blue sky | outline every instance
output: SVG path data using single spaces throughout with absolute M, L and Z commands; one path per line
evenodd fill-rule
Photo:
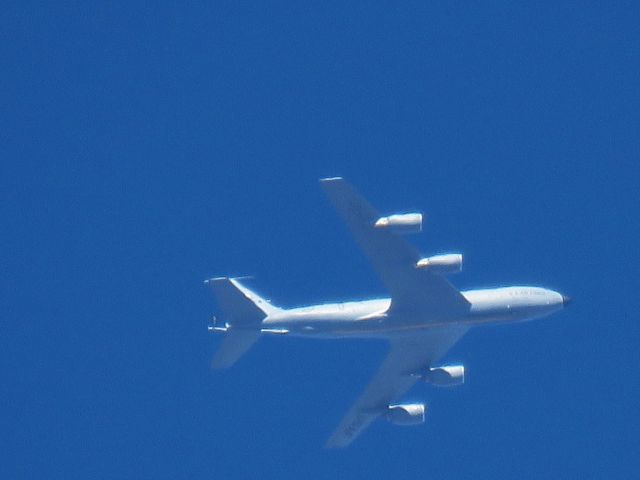
M 638 469 L 638 249 L 640 10 L 636 2 L 465 3 L 441 2 L 275 3 L 122 4 L 6 5 L 1 19 L 0 115 L 2 252 L 2 423 L 0 475 L 4 478 L 502 478 L 632 478 Z M 281 306 L 380 295 L 383 289 L 321 193 L 317 178 L 343 174 L 384 211 L 419 208 L 429 215 L 424 233 L 414 240 L 424 253 L 462 251 L 466 269 L 452 280 L 460 288 L 528 283 L 561 290 L 574 298 L 572 308 L 539 322 L 473 330 L 446 357 L 466 364 L 469 381 L 459 389 L 440 391 L 418 386 L 407 397 L 426 400 L 431 409 L 425 426 L 404 430 L 378 422 L 347 451 L 323 451 L 322 444 L 384 356 L 384 345 L 367 341 L 322 342 L 266 338 L 230 371 L 210 372 L 209 361 L 218 341 L 206 333 L 207 318 L 216 308 L 202 280 L 213 275 L 256 275 L 251 285 Z

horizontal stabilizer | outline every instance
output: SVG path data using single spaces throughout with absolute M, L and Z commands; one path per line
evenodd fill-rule
M 206 282 L 212 289 L 224 319 L 232 325 L 251 326 L 255 325 L 257 327 L 266 316 L 280 310 L 273 306 L 266 300 L 242 285 L 238 280 L 231 278 L 221 277 L 208 280 Z
M 218 348 L 212 360 L 211 367 L 215 369 L 220 369 L 227 368 L 234 364 L 240 357 L 244 355 L 259 338 L 261 332 L 258 330 L 242 330 L 238 331 L 233 331 L 226 334 L 221 344 Z

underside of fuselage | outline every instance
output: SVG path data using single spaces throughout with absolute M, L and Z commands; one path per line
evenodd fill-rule
M 266 318 L 262 323 L 264 329 L 279 329 L 295 336 L 326 338 L 355 337 L 385 337 L 410 334 L 424 330 L 447 327 L 454 325 L 472 325 L 507 323 L 525 321 L 547 315 L 561 308 L 566 300 L 562 295 L 551 290 L 528 286 L 518 286 L 492 289 L 474 290 L 461 292 L 470 304 L 468 311 L 455 317 L 431 317 L 422 315 L 416 312 L 395 312 L 390 299 L 376 299 L 361 301 L 337 303 L 329 303 L 284 310 Z

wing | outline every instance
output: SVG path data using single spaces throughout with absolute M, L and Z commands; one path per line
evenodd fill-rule
M 467 311 L 470 305 L 462 294 L 456 289 L 441 275 L 415 268 L 420 256 L 416 250 L 400 236 L 386 229 L 374 228 L 374 224 L 380 215 L 355 189 L 342 178 L 330 178 L 320 180 L 325 192 L 350 230 L 356 241 L 372 264 L 379 277 L 392 296 L 391 310 L 398 313 L 405 312 L 419 315 L 423 318 L 434 318 L 443 319 L 450 316 L 455 316 Z
M 399 337 L 392 340 L 389 352 L 374 377 L 361 395 L 342 420 L 336 430 L 328 440 L 325 446 L 329 448 L 344 447 L 348 445 L 368 426 L 378 417 L 385 414 L 389 405 L 405 393 L 419 378 L 414 374 L 424 371 L 446 353 L 469 329 L 465 326 L 448 326 L 440 328 L 435 328 L 419 335 L 408 337 Z

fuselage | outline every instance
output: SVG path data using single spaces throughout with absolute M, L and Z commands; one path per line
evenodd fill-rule
M 526 286 L 515 286 L 490 289 L 470 290 L 461 292 L 469 303 L 469 308 L 464 314 L 446 318 L 425 318 L 405 312 L 402 316 L 394 315 L 390 299 L 386 298 L 337 303 L 328 303 L 284 310 L 265 318 L 261 324 L 265 332 L 284 333 L 299 336 L 326 338 L 349 337 L 385 337 L 406 334 L 416 331 L 457 324 L 472 326 L 482 324 L 517 322 L 529 320 L 547 315 L 562 308 L 568 302 L 568 298 L 555 291 L 538 287 Z

